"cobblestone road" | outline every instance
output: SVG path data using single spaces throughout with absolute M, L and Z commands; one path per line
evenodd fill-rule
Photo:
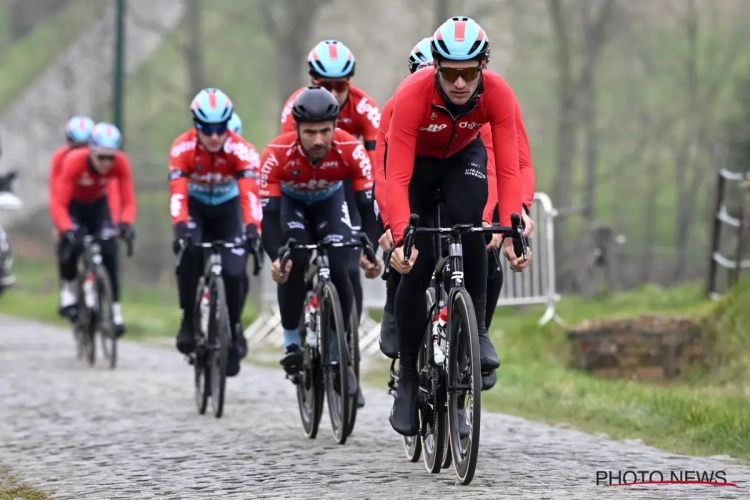
M 368 405 L 358 417 L 356 431 L 344 447 L 333 444 L 326 415 L 316 441 L 302 435 L 291 384 L 277 371 L 245 365 L 239 377 L 230 381 L 223 419 L 197 415 L 192 398 L 191 369 L 175 352 L 128 343 L 121 344 L 120 367 L 112 373 L 100 366 L 92 369 L 75 359 L 71 334 L 35 323 L 0 317 L 0 467 L 7 467 L 31 485 L 51 493 L 55 499 L 80 499 L 357 498 L 503 498 L 526 499 L 682 498 L 719 499 L 748 498 L 750 469 L 719 457 L 703 459 L 681 457 L 633 443 L 625 443 L 500 415 L 484 415 L 479 467 L 473 483 L 467 487 L 456 485 L 452 469 L 433 476 L 404 458 L 400 439 L 386 422 L 392 400 L 379 389 L 366 390 Z M 631 467 L 640 470 L 727 470 L 727 480 L 738 483 L 740 488 L 697 486 L 604 487 L 595 485 L 596 470 L 620 470 Z

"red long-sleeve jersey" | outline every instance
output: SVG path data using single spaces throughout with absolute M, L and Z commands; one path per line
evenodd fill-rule
M 94 170 L 89 155 L 89 148 L 77 148 L 66 153 L 62 161 L 58 178 L 54 185 L 54 194 L 50 201 L 50 209 L 53 222 L 60 232 L 71 230 L 72 224 L 68 211 L 68 206 L 71 201 L 75 201 L 86 204 L 94 202 L 109 192 L 111 181 L 118 181 L 121 206 L 119 221 L 132 225 L 136 216 L 136 205 L 130 161 L 125 153 L 121 152 L 116 153 L 112 168 L 107 172 L 102 174 Z

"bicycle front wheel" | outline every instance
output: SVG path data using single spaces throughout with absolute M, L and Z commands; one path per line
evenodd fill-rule
M 229 321 L 224 283 L 220 276 L 214 276 L 211 289 L 209 326 L 207 339 L 208 357 L 210 368 L 211 390 L 211 404 L 215 418 L 220 418 L 223 414 L 224 405 L 229 342 L 231 342 L 231 326 Z
M 481 403 L 481 374 L 478 332 L 474 307 L 468 292 L 461 290 L 453 295 L 448 325 L 448 334 L 449 356 L 447 360 L 448 395 L 448 417 L 451 448 L 455 471 L 461 484 L 466 485 L 472 481 L 477 463 L 480 433 Z
M 103 356 L 108 363 L 110 369 L 115 369 L 117 362 L 117 338 L 114 331 L 113 312 L 113 299 L 111 283 L 109 276 L 106 271 L 102 266 L 97 266 L 95 271 L 96 281 L 97 304 L 96 311 L 96 327 L 100 337 Z
M 358 382 L 360 378 L 360 360 L 359 335 L 358 331 L 359 327 L 359 319 L 356 306 L 352 299 L 352 304 L 349 322 L 349 338 L 347 342 L 350 362 L 354 370 Z M 358 408 L 358 395 L 355 395 L 349 398 L 349 423 L 347 431 L 348 436 L 352 433 L 355 425 Z
M 322 285 L 320 293 L 320 299 L 321 343 L 320 347 L 323 354 L 323 359 L 325 387 L 334 439 L 339 444 L 345 444 L 347 438 L 350 419 L 351 396 L 349 396 L 348 369 L 350 363 L 346 335 L 346 325 L 344 321 L 337 291 L 333 283 L 327 282 Z M 334 361 L 332 349 L 338 350 L 338 362 Z M 335 333 L 337 339 L 336 343 L 331 343 L 331 335 Z
M 305 436 L 311 439 L 316 439 L 322 414 L 324 402 L 324 384 L 320 360 L 315 342 L 311 345 L 306 333 L 306 327 L 304 321 L 304 314 L 300 320 L 300 331 L 304 333 L 301 335 L 303 359 L 302 370 L 294 376 L 299 411 Z M 307 307 L 307 300 L 304 307 Z
M 199 415 L 205 414 L 210 396 L 211 392 L 211 388 L 210 365 L 206 351 L 206 347 L 204 335 L 202 331 L 201 300 L 204 289 L 204 279 L 201 277 L 197 286 L 194 307 L 192 313 L 193 328 L 196 336 L 196 349 L 192 358 L 194 369 L 194 398 Z

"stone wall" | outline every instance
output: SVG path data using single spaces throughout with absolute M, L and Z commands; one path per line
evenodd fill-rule
M 632 378 L 642 380 L 659 381 L 678 378 L 689 367 L 707 362 L 712 342 L 711 335 L 703 331 L 700 324 L 687 317 L 644 316 L 630 319 L 611 319 L 587 321 L 568 330 L 568 336 L 571 343 L 573 367 L 591 372 L 595 376 L 611 378 Z

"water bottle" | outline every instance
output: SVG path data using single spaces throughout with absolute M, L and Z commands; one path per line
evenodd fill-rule
M 433 317 L 432 341 L 433 345 L 433 356 L 434 362 L 438 365 L 442 365 L 445 360 L 445 354 L 442 348 L 445 344 L 445 340 L 447 336 L 446 332 L 447 318 L 447 307 L 443 307 L 439 314 Z
M 93 273 L 89 273 L 86 277 L 83 284 L 84 300 L 86 305 L 88 309 L 93 309 L 95 305 L 95 292 L 94 288 L 95 280 L 95 276 Z
M 210 311 L 209 292 L 209 288 L 204 286 L 203 291 L 200 302 L 201 326 L 201 332 L 205 335 L 207 335 L 208 329 Z
M 317 345 L 317 330 L 316 326 L 317 320 L 318 298 L 317 295 L 313 295 L 307 303 L 305 310 L 305 315 L 306 339 L 309 346 L 316 347 Z

